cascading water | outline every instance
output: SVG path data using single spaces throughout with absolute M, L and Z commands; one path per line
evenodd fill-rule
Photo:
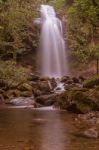
M 39 51 L 39 57 L 40 63 L 39 61 L 41 74 L 43 76 L 53 77 L 58 78 L 56 77 L 60 78 L 68 73 L 67 62 L 66 54 L 65 49 L 66 51 L 65 44 L 63 37 L 62 24 L 62 22 L 56 16 L 56 14 L 53 7 L 48 5 L 41 5 L 40 11 L 41 17 L 40 19 L 41 29 L 40 46 Z

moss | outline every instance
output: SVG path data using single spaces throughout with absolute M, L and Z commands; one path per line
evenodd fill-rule
M 92 88 L 97 85 L 99 85 L 99 76 L 94 76 L 93 78 L 89 79 L 84 82 L 83 87 L 88 88 Z
M 63 93 L 59 96 L 58 96 L 57 100 L 56 105 L 57 106 L 63 109 L 66 109 L 70 111 L 80 113 L 78 112 L 82 113 L 86 113 L 93 110 L 98 110 L 99 106 L 97 104 L 90 95 L 89 91 L 81 91 L 77 90 L 79 91 L 75 90 L 69 90 Z
M 9 100 L 15 97 L 19 97 L 20 95 L 20 91 L 16 89 L 14 90 L 9 90 L 3 93 L 4 98 L 5 100 L 8 99 Z
M 25 83 L 21 85 L 17 88 L 21 91 L 32 91 L 32 86 L 27 83 Z
M 69 93 L 65 92 L 60 95 L 56 96 L 55 100 L 56 98 L 55 102 L 56 101 L 55 105 L 56 107 L 60 107 L 62 109 L 67 109 L 68 105 L 68 94 Z
M 28 91 L 23 91 L 20 95 L 20 96 L 25 97 L 31 97 L 33 95 L 32 92 Z

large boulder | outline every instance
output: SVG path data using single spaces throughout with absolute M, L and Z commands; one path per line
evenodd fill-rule
M 18 88 L 18 90 L 23 91 L 32 91 L 33 90 L 32 86 L 28 83 L 25 83 L 21 84 Z
M 83 88 L 75 89 L 77 88 L 68 90 L 61 94 L 57 96 L 57 101 L 55 105 L 63 109 L 66 109 L 73 112 L 80 113 L 85 113 L 89 112 L 93 110 L 99 110 L 98 99 L 96 100 L 98 101 L 94 100 L 94 99 L 90 94 L 90 92 Z
M 41 81 L 37 82 L 33 82 L 32 84 L 33 88 L 33 93 L 35 97 L 42 95 L 45 95 L 50 93 L 51 91 L 51 89 L 48 81 Z
M 42 105 L 46 106 L 50 106 L 54 104 L 56 99 L 57 94 L 48 94 L 50 95 L 45 95 L 39 96 L 36 98 L 36 102 Z
M 15 106 L 23 106 L 30 107 L 28 106 L 36 107 L 36 104 L 34 98 L 32 97 L 24 98 L 26 97 L 18 97 L 20 98 L 15 98 L 11 100 L 8 104 Z
M 82 135 L 83 135 L 87 138 L 95 138 L 95 139 L 99 137 L 99 132 L 96 130 L 98 129 L 92 128 L 85 130 Z

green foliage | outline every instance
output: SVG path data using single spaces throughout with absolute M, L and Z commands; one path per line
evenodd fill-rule
M 78 57 L 77 61 L 78 59 L 81 62 L 86 62 L 86 60 L 88 60 L 90 54 L 90 49 L 93 49 L 94 53 L 96 50 L 95 46 L 96 46 L 99 39 L 98 40 L 98 35 L 99 31 L 98 26 L 99 22 L 98 17 L 99 12 L 98 5 L 98 1 L 96 1 L 96 6 L 93 2 L 93 0 L 74 0 L 74 2 L 72 6 L 68 9 L 68 13 L 67 14 L 68 18 L 67 27 L 69 48 L 72 50 L 72 55 Z
M 23 2 L 25 1 L 21 0 L 9 0 L 1 5 L 0 6 L 1 11 L 0 16 L 0 50 L 1 58 L 3 55 L 3 57 L 9 54 L 12 54 L 14 59 L 16 59 L 16 55 L 19 53 L 21 53 L 24 51 L 28 51 L 34 49 L 36 46 L 37 48 L 37 32 L 35 27 L 33 24 L 33 20 L 36 16 L 36 2 L 33 3 L 33 0 Z
M 27 78 L 26 69 L 20 66 L 17 66 L 15 62 L 11 61 L 5 61 L 7 62 L 0 61 L 0 83 L 4 82 L 5 83 L 10 87 L 10 86 L 17 85 L 26 81 L 27 81 Z
M 57 106 L 63 109 L 66 109 L 73 112 L 80 113 L 85 113 L 89 112 L 93 110 L 97 110 L 99 107 L 98 101 L 97 104 L 96 102 L 98 100 L 99 96 L 95 97 L 96 101 L 94 101 L 93 98 L 95 91 L 90 97 L 90 92 L 83 89 L 79 90 L 81 89 L 75 90 L 71 89 L 71 90 L 66 91 L 57 97 L 56 102 L 56 106 Z
M 85 81 L 83 86 L 87 88 L 92 88 L 97 85 L 99 85 L 99 76 L 96 76 L 92 77 L 92 78 Z

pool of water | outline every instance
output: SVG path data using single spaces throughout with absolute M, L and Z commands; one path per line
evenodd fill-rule
M 0 109 L 0 150 L 99 150 L 99 139 L 89 139 L 81 137 L 79 137 L 75 135 L 76 129 L 74 125 L 74 118 L 75 116 L 64 111 L 45 109 L 40 110 L 40 109 L 35 110 L 31 109 L 16 109 L 7 108 L 3 109 Z

